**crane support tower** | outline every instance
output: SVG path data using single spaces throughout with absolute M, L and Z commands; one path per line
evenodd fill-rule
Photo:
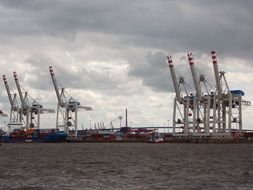
M 190 138 L 195 137 L 222 138 L 233 138 L 234 132 L 241 133 L 242 131 L 242 105 L 250 105 L 250 102 L 242 100 L 242 96 L 244 96 L 244 92 L 241 90 L 230 90 L 229 86 L 226 79 L 224 70 L 219 72 L 216 51 L 211 51 L 215 81 L 215 88 L 208 88 L 209 84 L 204 74 L 200 74 L 198 77 L 194 62 L 192 53 L 187 54 L 194 86 L 195 90 L 187 91 L 186 86 L 188 86 L 183 77 L 181 77 L 177 80 L 173 63 L 171 56 L 167 56 L 168 63 L 176 95 L 175 95 L 173 111 L 173 136 Z
M 54 71 L 52 66 L 49 66 L 49 69 L 52 81 L 56 94 L 56 96 L 58 101 L 57 108 L 56 125 L 57 129 L 63 128 L 65 132 L 69 135 L 69 131 L 71 127 L 74 127 L 75 132 L 75 136 L 77 139 L 77 127 L 78 119 L 77 115 L 78 113 L 78 109 L 82 109 L 87 111 L 91 111 L 93 109 L 89 106 L 83 106 L 77 101 L 72 97 L 68 95 L 64 88 L 60 89 L 56 79 L 55 76 Z

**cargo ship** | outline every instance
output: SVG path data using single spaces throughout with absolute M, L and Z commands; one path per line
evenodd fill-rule
M 67 142 L 120 142 L 139 143 L 141 142 L 146 143 L 144 142 L 149 142 L 151 138 L 157 134 L 156 130 L 155 129 L 137 128 L 123 127 L 118 130 L 103 129 L 95 130 L 97 129 L 85 130 L 80 130 L 79 129 L 77 138 L 75 138 L 75 134 L 71 130 L 67 138 Z
M 70 131 L 70 133 L 67 138 L 67 142 L 72 143 L 253 143 L 253 130 L 246 130 L 240 131 L 236 130 L 232 130 L 232 136 L 222 136 L 219 138 L 215 138 L 211 135 L 207 137 L 205 136 L 201 137 L 195 136 L 187 137 L 183 137 L 173 136 L 173 133 L 169 132 L 165 133 L 159 132 L 156 127 L 152 128 L 137 128 L 123 127 L 119 130 L 105 129 L 94 129 L 78 130 L 78 135 L 76 139 L 74 131 Z
M 28 129 L 22 128 L 20 129 L 15 129 L 11 132 L 9 134 L 5 134 L 1 137 L 1 141 L 5 143 L 51 143 L 66 142 L 67 135 L 65 132 L 56 130 L 57 129 L 36 129 L 30 128 Z

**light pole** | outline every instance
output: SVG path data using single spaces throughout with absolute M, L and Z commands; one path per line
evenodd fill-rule
M 168 124 L 168 128 L 169 126 L 170 128 L 170 122 L 169 121 L 171 120 L 167 120 Z M 169 132 L 169 128 L 168 129 L 168 134 Z

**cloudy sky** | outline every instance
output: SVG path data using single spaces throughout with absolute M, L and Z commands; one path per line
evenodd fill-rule
M 243 99 L 253 100 L 253 61 L 253 2 L 249 0 L 214 0 L 210 1 L 204 0 L 111 0 L 102 1 L 98 0 L 0 0 L 0 61 L 1 73 L 6 75 L 12 91 L 17 92 L 11 72 L 16 71 L 23 87 L 34 98 L 48 108 L 56 108 L 57 101 L 47 66 L 53 65 L 58 82 L 75 98 L 83 104 L 93 106 L 94 112 L 79 112 L 79 126 L 89 127 L 90 122 L 106 122 L 115 121 L 115 125 L 119 124 L 117 117 L 124 114 L 124 109 L 128 107 L 130 126 L 163 126 L 172 120 L 172 109 L 174 93 L 169 70 L 166 64 L 166 56 L 168 52 L 172 55 L 178 75 L 184 75 L 188 83 L 192 85 L 192 80 L 189 74 L 190 71 L 185 54 L 192 51 L 198 72 L 206 75 L 209 82 L 214 84 L 213 73 L 210 52 L 213 48 L 217 51 L 220 70 L 224 70 L 231 89 L 243 89 L 247 95 Z M 10 108 L 3 83 L 0 83 L 0 107 L 8 113 Z M 244 111 L 244 128 L 253 128 L 253 123 L 251 119 L 253 112 L 251 107 L 246 107 Z M 55 115 L 51 114 L 41 118 L 43 127 L 54 127 Z M 2 118 L 0 127 L 6 118 Z

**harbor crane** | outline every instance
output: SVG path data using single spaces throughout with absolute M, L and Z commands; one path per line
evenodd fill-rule
M 74 127 L 75 132 L 75 136 L 77 139 L 77 129 L 78 109 L 82 109 L 86 111 L 90 111 L 93 109 L 89 106 L 84 106 L 79 103 L 81 102 L 79 102 L 69 95 L 65 90 L 65 88 L 60 89 L 56 79 L 55 76 L 54 71 L 52 66 L 49 66 L 49 69 L 53 85 L 55 90 L 58 103 L 57 106 L 56 126 L 58 128 L 63 128 L 65 133 L 69 134 L 70 127 Z
M 211 97 L 207 88 L 206 79 L 204 75 L 202 74 L 199 76 L 197 76 L 197 70 L 196 70 L 194 61 L 192 53 L 188 53 L 188 60 L 190 67 L 195 90 L 195 94 L 193 97 L 193 107 L 192 128 L 193 135 L 202 136 L 209 136 L 210 128 L 209 120 L 210 116 L 211 106 Z M 202 82 L 207 94 L 204 94 L 204 89 L 201 89 L 201 86 Z
M 5 75 L 3 75 L 3 80 L 6 90 L 10 104 L 10 116 L 9 120 L 10 119 L 8 124 L 9 126 L 13 125 L 17 125 L 21 126 L 22 124 L 20 108 L 18 104 L 17 94 L 15 93 L 11 94 L 11 93 L 8 82 L 7 83 L 7 79 Z
M 173 111 L 173 136 L 182 136 L 186 137 L 195 136 L 201 137 L 202 136 L 217 138 L 232 138 L 232 131 L 242 132 L 242 105 L 250 106 L 252 102 L 248 101 L 242 100 L 242 96 L 244 96 L 244 92 L 241 90 L 230 90 L 229 86 L 226 79 L 224 71 L 219 71 L 217 58 L 215 50 L 211 52 L 216 88 L 212 89 L 208 89 L 207 85 L 208 83 L 206 77 L 202 73 L 199 77 L 197 74 L 192 53 L 187 54 L 194 86 L 195 90 L 190 93 L 186 92 L 185 94 L 181 93 L 184 88 L 180 88 L 181 85 L 185 86 L 185 82 L 183 77 L 180 77 L 178 82 L 175 72 L 171 56 L 167 56 L 167 59 L 176 95 L 175 95 Z M 178 112 L 181 118 L 178 118 Z M 183 129 L 181 131 L 177 129 Z
M 21 102 L 20 115 L 21 120 L 24 124 L 27 129 L 30 128 L 35 128 L 39 129 L 40 127 L 40 114 L 49 113 L 55 113 L 55 110 L 51 109 L 45 108 L 35 100 L 28 95 L 28 92 L 23 93 L 26 95 L 23 95 L 17 74 L 16 72 L 13 72 L 13 74 L 18 92 L 20 99 Z M 25 116 L 25 120 L 24 121 L 23 116 Z M 29 102 L 33 101 L 32 102 L 32 103 Z
M 190 113 L 193 106 L 190 100 L 191 100 L 193 96 L 189 93 L 191 90 L 190 86 L 186 83 L 185 78 L 181 75 L 178 80 L 177 78 L 172 58 L 169 54 L 167 57 L 168 64 L 170 69 L 171 77 L 172 75 L 172 80 L 176 94 L 175 99 L 174 97 L 173 116 L 173 135 L 175 136 L 180 135 L 178 136 L 188 136 L 189 131 L 191 127 L 191 119 L 192 113 Z M 176 129 L 177 129 L 181 130 L 179 135 L 177 132 Z

